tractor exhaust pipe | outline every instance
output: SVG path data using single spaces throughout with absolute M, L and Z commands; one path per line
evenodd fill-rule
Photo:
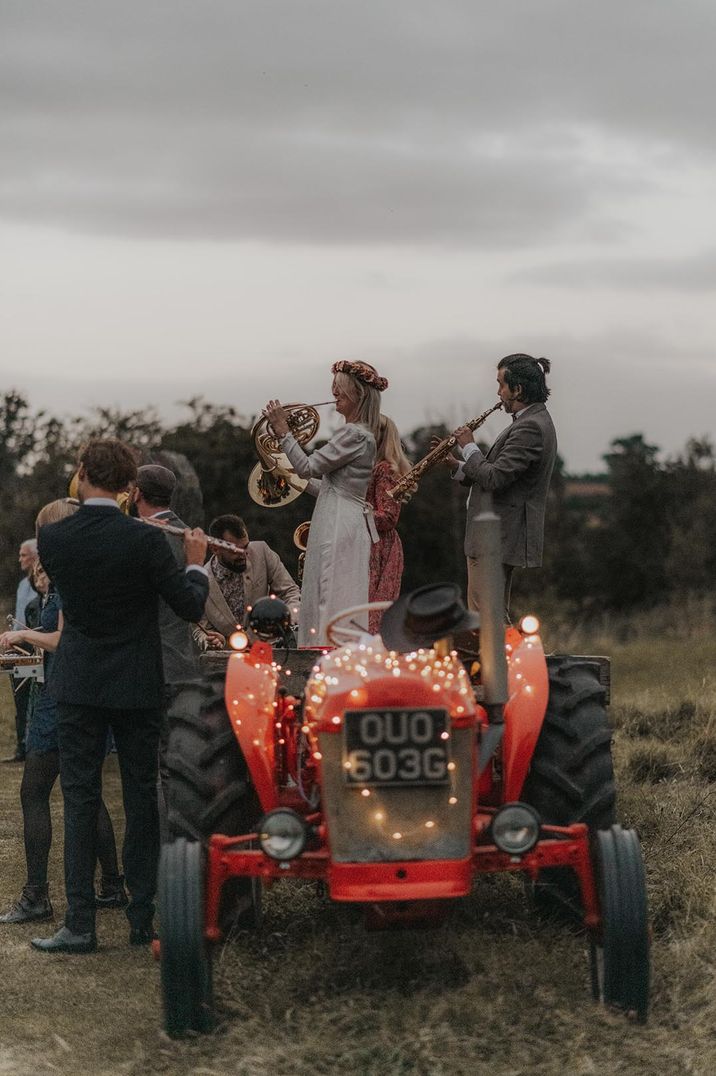
M 477 553 L 475 571 L 476 592 L 480 617 L 480 657 L 485 708 L 492 723 L 503 723 L 503 706 L 508 700 L 508 683 L 504 636 L 504 592 L 505 586 L 501 546 L 501 525 L 499 516 L 494 512 L 491 492 L 483 491 L 480 497 L 480 509 L 474 520 Z

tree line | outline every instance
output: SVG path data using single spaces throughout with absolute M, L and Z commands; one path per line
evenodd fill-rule
M 566 473 L 563 459 L 558 459 L 548 502 L 544 568 L 518 574 L 517 599 L 559 601 L 581 616 L 610 611 L 629 613 L 688 595 L 715 591 L 716 575 L 716 454 L 709 438 L 691 438 L 679 455 L 663 460 L 657 447 L 638 434 L 613 440 L 604 456 L 604 474 L 576 479 Z M 35 411 L 21 394 L 9 390 L 0 399 L 0 595 L 9 598 L 17 585 L 17 549 L 21 540 L 33 534 L 35 514 L 48 501 L 66 495 L 80 445 L 93 436 L 117 436 L 135 447 L 142 462 L 163 462 L 180 472 L 181 487 L 177 509 L 188 524 L 203 525 L 221 513 L 234 512 L 244 518 L 251 536 L 269 542 L 295 574 L 298 552 L 293 543 L 294 529 L 311 515 L 313 499 L 305 494 L 286 507 L 268 510 L 251 501 L 245 481 L 256 460 L 250 435 L 251 420 L 231 408 L 195 398 L 186 403 L 186 418 L 171 427 L 162 422 L 153 408 L 126 412 L 100 407 L 87 416 L 62 419 L 42 411 Z M 449 479 L 444 467 L 426 473 L 416 494 L 402 510 L 399 528 L 405 551 L 404 590 L 432 581 L 453 580 L 466 586 L 463 546 L 465 490 Z M 405 438 L 408 455 L 416 461 L 429 451 L 432 435 L 446 435 L 445 426 L 418 427 Z

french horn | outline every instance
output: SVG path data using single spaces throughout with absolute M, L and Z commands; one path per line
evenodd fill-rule
M 279 440 L 274 433 L 266 416 L 261 416 L 251 429 L 251 438 L 259 461 L 249 474 L 248 490 L 251 497 L 256 503 L 268 508 L 280 507 L 292 502 L 305 490 L 309 480 L 300 478 L 293 469 L 286 455 L 281 451 Z M 317 408 L 325 404 L 307 404 L 294 403 L 282 405 L 286 412 L 289 429 L 299 444 L 307 444 L 316 434 L 320 424 Z

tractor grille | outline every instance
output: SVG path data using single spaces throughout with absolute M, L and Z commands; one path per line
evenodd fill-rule
M 420 860 L 466 859 L 471 851 L 472 799 L 472 752 L 474 729 L 454 729 L 451 734 L 451 757 L 455 764 L 450 785 L 434 787 L 389 787 L 371 788 L 368 797 L 345 781 L 342 756 L 343 740 L 341 733 L 322 733 L 318 739 L 322 757 L 322 805 L 327 825 L 331 856 L 335 862 L 360 863 Z

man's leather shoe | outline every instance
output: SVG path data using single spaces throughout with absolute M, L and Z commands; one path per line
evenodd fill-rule
M 158 939 L 158 935 L 152 926 L 144 928 L 131 928 L 129 936 L 129 943 L 133 946 L 140 946 L 149 945 L 154 941 Z
M 18 923 L 42 920 L 53 918 L 53 909 L 49 899 L 47 885 L 42 886 L 36 885 L 25 885 L 20 897 L 5 914 L 0 915 L 0 924 Z
M 32 947 L 40 951 L 48 953 L 62 953 L 81 954 L 93 952 L 97 947 L 96 935 L 92 932 L 79 934 L 74 933 L 64 925 L 51 938 L 36 938 L 31 941 Z
M 14 755 L 4 758 L 1 761 L 4 763 L 20 763 L 24 762 L 26 757 L 25 752 L 18 749 Z

